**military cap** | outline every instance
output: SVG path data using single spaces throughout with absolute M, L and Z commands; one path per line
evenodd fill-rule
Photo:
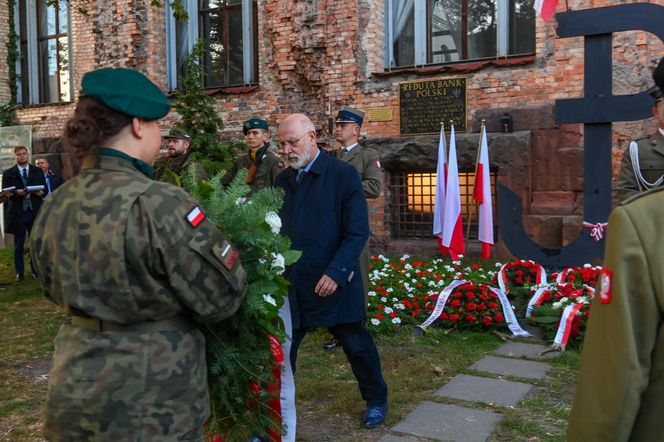
M 268 130 L 269 128 L 267 121 L 259 118 L 252 118 L 248 120 L 243 124 L 243 132 L 245 136 L 249 130 L 254 129 L 261 129 Z
M 359 110 L 348 107 L 342 107 L 339 111 L 336 118 L 335 123 L 355 123 L 361 126 L 363 122 L 364 116 L 364 112 Z
M 175 128 L 174 128 L 170 130 L 168 134 L 163 137 L 166 139 L 179 139 L 191 142 L 191 137 L 188 133 L 181 129 Z
M 662 93 L 664 93 L 664 57 L 662 57 L 659 62 L 658 65 L 653 73 L 653 77 L 654 81 L 659 88 Z
M 655 85 L 648 89 L 647 92 L 654 100 L 656 102 L 664 98 L 664 95 L 659 87 Z
M 156 120 L 165 116 L 170 108 L 170 103 L 161 90 L 144 75 L 136 70 L 118 67 L 120 68 L 102 68 L 87 73 L 83 76 L 81 86 L 81 96 L 88 96 L 93 97 L 111 109 L 125 114 L 129 116 L 149 120 Z

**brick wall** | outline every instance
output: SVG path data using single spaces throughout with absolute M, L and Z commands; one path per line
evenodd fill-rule
M 0 0 L 0 79 L 5 79 L 0 82 L 0 103 L 6 103 L 10 101 L 11 95 L 9 83 L 7 79 L 9 78 L 9 68 L 7 62 L 7 43 L 9 40 L 9 6 L 7 0 Z
M 321 143 L 330 140 L 325 130 L 328 117 L 343 105 L 351 104 L 361 109 L 390 107 L 394 118 L 386 122 L 366 122 L 362 133 L 368 137 L 399 137 L 398 83 L 407 80 L 463 75 L 468 78 L 468 126 L 477 130 L 479 118 L 487 118 L 487 124 L 496 127 L 497 119 L 506 109 L 513 115 L 516 129 L 532 132 L 528 183 L 521 189 L 530 233 L 544 245 L 555 246 L 571 241 L 577 234 L 582 208 L 582 157 L 583 135 L 581 125 L 555 125 L 552 108 L 555 99 L 581 97 L 583 88 L 583 40 L 579 38 L 556 39 L 555 22 L 547 23 L 536 19 L 536 55 L 513 66 L 514 60 L 497 60 L 479 65 L 433 66 L 422 69 L 404 69 L 387 72 L 384 67 L 384 0 L 258 0 L 258 88 L 248 93 L 215 93 L 216 107 L 225 122 L 224 138 L 240 138 L 242 122 L 251 116 L 263 116 L 276 125 L 287 113 L 306 112 L 321 129 Z M 83 73 L 97 66 L 130 66 L 145 72 L 160 85 L 165 85 L 165 23 L 163 10 L 149 7 L 149 0 L 98 0 L 89 2 L 89 19 L 72 10 L 72 24 L 75 85 L 79 84 Z M 627 32 L 614 35 L 613 49 L 614 61 L 613 81 L 615 94 L 635 93 L 651 86 L 651 69 L 664 52 L 664 46 L 655 36 L 642 32 Z M 64 122 L 73 109 L 70 104 L 24 108 L 18 112 L 21 123 L 35 125 L 36 138 L 58 137 Z M 653 120 L 614 124 L 613 141 L 614 174 L 628 140 L 653 130 Z M 373 234 L 380 240 L 389 239 L 388 195 L 370 202 Z M 570 0 L 558 4 L 558 11 L 585 9 L 627 3 L 622 0 Z M 0 36 L 6 31 L 2 24 L 5 5 L 0 3 Z M 179 117 L 172 113 L 166 120 L 166 127 Z M 508 167 L 499 173 L 511 174 Z M 0 84 L 0 101 L 4 91 Z

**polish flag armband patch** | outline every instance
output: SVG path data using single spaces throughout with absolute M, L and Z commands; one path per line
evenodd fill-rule
M 194 228 L 196 228 L 206 217 L 206 216 L 198 206 L 195 206 L 186 216 L 186 218 L 190 225 Z
M 610 269 L 604 268 L 601 272 L 599 276 L 599 299 L 602 304 L 608 304 L 611 302 L 612 294 L 612 272 Z

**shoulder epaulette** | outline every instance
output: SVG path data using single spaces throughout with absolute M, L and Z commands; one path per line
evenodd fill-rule
M 659 192 L 664 191 L 664 186 L 660 186 L 643 192 L 638 193 L 630 197 L 629 197 L 621 202 L 620 205 L 621 206 L 628 204 L 636 200 Z

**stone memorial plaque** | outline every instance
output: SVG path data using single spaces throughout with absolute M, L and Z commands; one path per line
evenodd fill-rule
M 451 119 L 454 123 L 456 132 L 465 132 L 467 124 L 467 78 L 463 77 L 431 79 L 399 83 L 400 135 L 435 134 L 440 132 L 440 123 L 445 122 L 446 133 Z

